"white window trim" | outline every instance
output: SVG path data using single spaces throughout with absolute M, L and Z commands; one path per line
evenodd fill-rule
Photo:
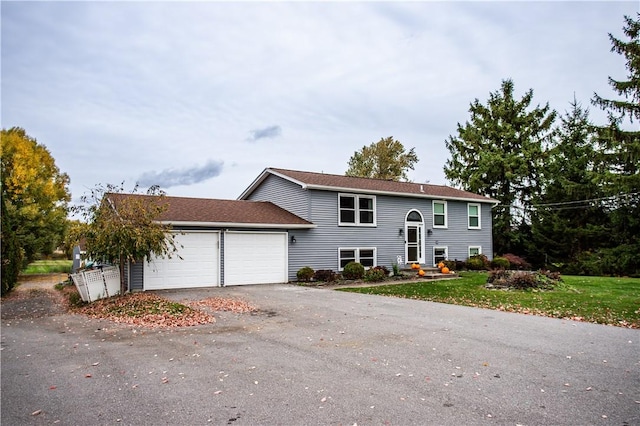
M 340 255 L 341 251 L 346 250 L 353 250 L 355 253 L 355 261 L 360 263 L 360 250 L 373 250 L 373 267 L 377 266 L 377 247 L 339 247 L 337 251 L 337 255 L 338 259 L 337 258 L 338 271 L 343 271 L 344 268 L 340 266 L 341 264 L 341 259 Z M 369 269 L 369 267 L 365 267 L 365 269 Z
M 478 249 L 478 254 L 482 254 L 482 247 L 480 246 L 468 246 L 468 257 L 470 257 L 472 256 L 471 251 L 473 249 Z
M 444 249 L 445 251 L 445 260 L 448 259 L 448 246 L 434 246 L 433 249 L 432 255 L 433 265 L 436 266 L 437 264 L 436 260 L 435 259 L 436 255 L 435 251 L 437 250 L 435 249 Z
M 425 233 L 424 216 L 420 210 L 414 209 L 410 209 L 407 213 L 405 217 L 405 227 L 404 231 L 405 239 L 405 259 L 408 259 L 408 246 L 409 248 L 408 239 L 409 227 L 413 226 L 417 227 L 420 234 L 420 239 L 418 247 L 418 255 L 419 253 L 418 263 L 425 263 L 425 259 L 426 255 L 425 250 Z M 408 216 L 414 211 L 420 215 L 422 221 L 408 221 Z
M 432 203 L 432 212 L 433 228 L 439 228 L 441 229 L 448 228 L 448 211 L 447 202 L 442 200 L 434 200 Z M 435 205 L 436 203 L 445 205 L 444 206 L 444 225 L 436 225 L 435 222 L 435 218 L 436 214 L 435 209 Z
M 467 206 L 467 213 L 468 229 L 481 229 L 481 204 L 475 203 L 468 203 Z M 472 206 L 476 206 L 478 209 L 478 216 L 477 214 L 478 222 L 478 226 L 471 226 L 470 223 L 470 218 L 475 216 L 471 216 L 469 212 L 469 208 Z
M 357 194 L 347 193 L 338 193 L 337 205 L 338 211 L 338 226 L 350 226 L 373 227 L 377 227 L 377 205 L 376 196 L 372 195 Z M 340 198 L 343 197 L 354 197 L 355 219 L 354 223 L 341 221 L 341 215 Z M 359 201 L 361 197 L 363 198 L 372 199 L 373 203 L 373 223 L 360 223 L 360 214 Z

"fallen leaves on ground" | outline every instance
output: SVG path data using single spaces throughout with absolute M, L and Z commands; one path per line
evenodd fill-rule
M 212 297 L 201 300 L 188 303 L 189 306 L 194 307 L 206 307 L 210 308 L 214 311 L 229 311 L 235 313 L 240 313 L 253 312 L 257 310 L 257 308 L 246 301 L 228 298 L 216 297 Z
M 209 314 L 182 304 L 165 299 L 149 293 L 132 293 L 121 296 L 117 296 L 96 301 L 79 308 L 77 312 L 96 318 L 106 319 L 114 322 L 153 328 L 193 326 L 215 322 L 215 318 Z

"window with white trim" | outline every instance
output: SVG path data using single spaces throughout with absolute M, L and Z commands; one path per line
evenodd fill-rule
M 469 246 L 468 248 L 468 252 L 469 256 L 467 257 L 470 257 L 482 254 L 482 250 L 481 246 Z
M 345 265 L 353 261 L 361 263 L 366 268 L 370 268 L 377 265 L 376 254 L 377 249 L 375 247 L 369 248 L 338 248 L 339 270 L 342 271 Z
M 468 229 L 481 229 L 481 222 L 480 218 L 481 212 L 481 204 L 474 204 L 470 203 L 467 205 L 468 209 Z
M 376 197 L 356 194 L 338 194 L 339 225 L 344 226 L 376 226 Z
M 433 228 L 447 228 L 447 201 L 433 201 Z
M 433 261 L 434 266 L 448 258 L 448 247 L 444 246 L 440 247 L 434 247 L 433 250 L 433 257 L 434 263 Z

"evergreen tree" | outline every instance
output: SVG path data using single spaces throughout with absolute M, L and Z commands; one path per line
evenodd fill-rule
M 445 176 L 455 186 L 497 199 L 501 204 L 494 209 L 493 234 L 494 250 L 498 253 L 520 251 L 528 237 L 528 218 L 523 213 L 530 204 L 532 196 L 540 191 L 540 169 L 544 166 L 545 144 L 549 137 L 556 114 L 547 104 L 528 110 L 533 98 L 533 90 L 529 90 L 520 100 L 514 99 L 514 85 L 512 80 L 503 80 L 500 90 L 490 94 L 487 106 L 483 105 L 476 99 L 470 106 L 471 120 L 462 125 L 458 124 L 458 135 L 449 137 L 445 144 L 452 155 L 444 167 Z
M 637 256 L 640 251 L 640 133 L 637 129 L 637 124 L 640 119 L 640 12 L 635 19 L 625 15 L 624 33 L 630 41 L 623 41 L 609 34 L 612 45 L 611 51 L 624 56 L 628 73 L 627 80 L 619 80 L 609 77 L 609 84 L 621 99 L 606 99 L 594 93 L 593 104 L 608 112 L 609 124 L 598 128 L 598 139 L 603 147 L 599 159 L 609 167 L 603 176 L 602 185 L 613 199 L 609 205 L 612 227 L 611 232 L 614 245 L 608 253 L 615 253 L 618 266 L 616 273 L 640 274 L 640 261 Z
M 601 164 L 597 159 L 598 148 L 593 126 L 589 119 L 589 109 L 583 109 L 574 98 L 569 112 L 560 117 L 560 124 L 554 135 L 554 145 L 548 150 L 548 159 L 544 167 L 542 192 L 533 199 L 532 222 L 532 240 L 528 250 L 530 259 L 534 264 L 545 265 L 552 263 L 558 266 L 574 262 L 582 251 L 596 249 L 606 244 L 608 240 L 607 214 L 600 201 L 604 194 L 599 183 L 602 172 Z

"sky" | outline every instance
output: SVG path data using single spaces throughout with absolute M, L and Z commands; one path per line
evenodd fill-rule
M 627 73 L 623 56 L 611 52 L 608 33 L 623 39 L 624 15 L 636 16 L 640 2 L 382 2 L 168 2 L 158 1 L 0 2 L 1 23 L 1 128 L 20 127 L 48 148 L 61 172 L 68 173 L 73 202 L 99 184 L 123 184 L 128 189 L 158 185 L 171 196 L 236 199 L 266 167 L 344 174 L 350 157 L 363 147 L 390 135 L 417 154 L 419 161 L 408 175 L 412 181 L 448 185 L 442 169 L 450 155 L 444 142 L 470 119 L 469 106 L 477 98 L 483 105 L 504 79 L 513 79 L 516 99 L 533 89 L 533 107 L 546 104 L 563 115 L 574 98 L 589 109 L 592 122 L 604 125 L 607 115 L 589 103 L 594 94 L 617 99 L 606 79 L 626 79 Z

